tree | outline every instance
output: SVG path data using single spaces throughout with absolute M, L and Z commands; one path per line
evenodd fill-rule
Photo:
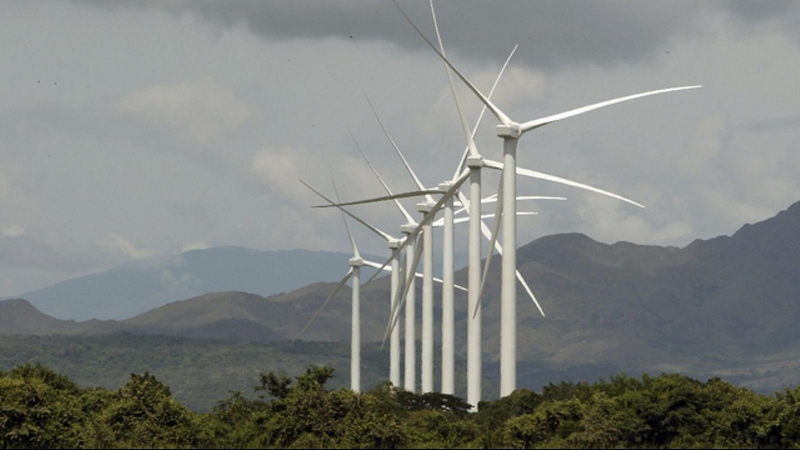
M 0 378 L 0 445 L 4 448 L 49 448 L 76 447 L 78 443 L 77 434 L 84 418 L 78 406 L 77 397 L 80 392 L 78 386 L 67 378 L 52 371 L 38 364 L 28 364 L 14 368 Z
M 192 412 L 172 398 L 169 388 L 146 371 L 144 375 L 131 374 L 130 381 L 118 390 L 112 401 L 100 416 L 101 422 L 109 428 L 117 440 L 117 445 L 124 447 L 162 447 L 185 448 L 196 444 L 199 431 L 196 414 Z

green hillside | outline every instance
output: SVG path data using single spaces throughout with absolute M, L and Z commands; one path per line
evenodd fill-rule
M 348 342 L 296 342 L 293 346 L 286 343 L 251 343 L 155 336 L 122 334 L 103 336 L 4 336 L 0 340 L 0 371 L 6 371 L 17 365 L 38 362 L 68 376 L 83 387 L 100 387 L 111 389 L 124 384 L 131 374 L 148 371 L 169 385 L 175 398 L 197 411 L 207 411 L 218 401 L 228 396 L 230 390 L 240 390 L 250 395 L 260 372 L 275 371 L 298 373 L 310 365 L 324 365 L 336 368 L 336 376 L 329 384 L 335 388 L 350 386 L 350 347 Z M 368 389 L 388 379 L 388 352 L 380 350 L 377 342 L 363 345 L 362 354 L 362 386 Z M 485 398 L 497 397 L 497 384 L 488 378 L 484 380 Z M 465 392 L 465 363 L 459 359 L 458 368 L 460 374 L 458 392 Z

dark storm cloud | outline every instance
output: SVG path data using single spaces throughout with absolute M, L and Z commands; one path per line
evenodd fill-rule
M 648 58 L 664 47 L 674 35 L 693 31 L 699 11 L 709 6 L 699 2 L 604 1 L 600 2 L 572 1 L 494 1 L 456 0 L 435 2 L 443 35 L 449 50 L 458 52 L 460 57 L 502 60 L 514 43 L 521 45 L 520 57 L 524 62 L 541 67 L 553 67 L 589 63 L 608 65 Z M 218 1 L 214 0 L 135 2 L 127 3 L 83 0 L 101 7 L 158 8 L 176 15 L 191 14 L 211 23 L 224 27 L 244 25 L 252 32 L 268 39 L 321 38 L 332 37 L 357 41 L 376 40 L 394 43 L 406 49 L 423 50 L 425 45 L 390 1 L 366 0 L 333 0 L 321 1 L 287 0 Z M 427 1 L 405 2 L 401 5 L 431 39 L 434 35 Z
M 724 8 L 728 10 L 741 19 L 747 22 L 755 21 L 768 20 L 785 14 L 792 9 L 794 2 L 787 0 L 774 0 L 772 1 L 732 1 L 723 3 Z

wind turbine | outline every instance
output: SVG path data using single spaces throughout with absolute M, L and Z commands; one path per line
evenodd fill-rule
M 352 286 L 351 315 L 351 389 L 358 394 L 361 390 L 360 371 L 361 362 L 360 351 L 361 344 L 360 333 L 360 268 L 365 265 L 365 261 L 361 256 L 348 225 L 343 210 L 342 217 L 353 251 L 353 256 L 349 261 L 350 268 L 343 278 L 339 282 L 334 290 L 323 303 L 304 327 L 292 343 L 301 336 L 316 319 L 332 299 L 351 277 L 353 279 Z M 309 188 L 324 198 L 324 196 L 303 182 Z M 339 200 L 338 191 L 334 183 L 334 188 L 336 192 L 337 200 Z
M 397 195 L 343 203 L 339 205 L 360 204 L 432 193 L 443 193 L 442 197 L 432 209 L 437 210 L 453 196 L 457 195 L 462 204 L 469 208 L 471 217 L 480 217 L 480 202 L 474 199 L 480 199 L 480 169 L 484 167 L 503 170 L 504 164 L 483 158 L 479 153 L 472 139 L 477 126 L 471 133 L 460 108 L 451 78 L 450 83 L 468 143 L 460 165 L 450 184 L 443 183 L 438 190 L 425 190 L 418 184 L 421 190 Z M 469 323 L 468 355 L 473 355 L 468 361 L 468 402 L 475 406 L 480 399 L 480 296 L 485 282 L 486 270 L 481 278 L 480 265 L 480 238 L 476 230 L 490 239 L 495 250 L 502 255 L 503 249 L 496 240 L 499 222 L 495 222 L 495 230 L 491 232 L 482 220 L 471 220 L 470 241 L 470 274 L 471 286 L 480 286 L 480 289 L 471 289 L 470 309 L 475 311 Z M 515 173 L 521 175 L 562 184 L 594 192 L 624 201 L 643 208 L 644 206 L 624 197 L 588 185 L 540 172 L 522 168 L 516 168 Z M 515 275 L 542 314 L 544 314 L 534 295 L 520 273 L 515 267 Z M 459 190 L 460 185 L 464 183 L 468 175 L 471 179 L 471 196 L 474 201 L 469 201 Z M 393 311 L 393 320 L 387 327 L 387 336 L 399 317 Z M 426 219 L 408 234 L 416 236 L 423 227 Z M 417 264 L 421 255 L 417 252 L 413 265 Z M 459 172 L 465 162 L 470 169 Z M 498 214 L 502 211 L 502 202 L 498 200 Z M 488 268 L 492 253 L 489 252 L 486 263 Z M 402 306 L 403 301 L 396 304 L 398 308 Z M 398 248 L 408 245 L 408 240 Z M 502 189 L 497 196 L 502 198 Z M 408 291 L 409 287 L 407 282 L 405 295 Z M 364 284 L 370 283 L 374 276 Z M 486 105 L 480 115 L 483 116 Z
M 404 389 L 409 392 L 416 392 L 416 341 L 415 318 L 415 299 L 416 295 L 415 282 L 415 277 L 409 277 L 402 285 L 398 283 L 392 290 L 391 315 L 395 315 L 400 302 L 399 298 L 401 286 L 405 286 L 404 296 L 405 310 L 405 342 Z M 416 271 L 415 257 L 416 251 L 416 237 L 409 238 L 410 233 L 419 225 L 396 198 L 404 195 L 395 196 L 363 152 L 354 136 L 350 133 L 352 139 L 357 148 L 387 193 L 393 200 L 406 222 L 399 227 L 405 238 L 388 243 L 393 254 L 391 259 L 393 267 L 398 265 L 397 258 L 403 246 L 408 245 L 406 252 L 406 263 L 405 272 L 410 273 Z M 390 348 L 390 367 L 399 367 L 399 349 L 400 345 L 399 328 L 392 330 Z M 393 278 L 397 272 L 393 271 Z M 396 370 L 399 377 L 399 369 Z M 368 103 L 372 106 L 367 97 Z
M 353 283 L 359 282 L 360 267 L 365 265 L 392 273 L 391 284 L 392 300 L 395 301 L 395 294 L 399 289 L 399 281 L 403 275 L 404 270 L 400 268 L 397 259 L 398 253 L 395 249 L 404 239 L 399 239 L 384 232 L 342 207 L 337 206 L 341 211 L 354 253 L 354 257 L 350 261 L 351 269 L 345 276 L 298 335 L 292 343 L 300 337 L 316 319 L 330 301 L 341 289 L 350 277 L 353 277 Z M 392 268 L 364 259 L 360 255 L 346 220 L 345 215 L 346 214 L 386 241 L 392 251 Z M 352 316 L 351 349 L 351 386 L 354 391 L 359 392 L 360 386 L 360 316 L 358 308 L 354 307 Z M 400 385 L 399 372 L 399 328 L 393 343 L 390 361 L 390 381 L 396 386 Z M 300 179 L 302 184 L 332 205 L 337 204 Z M 360 306 L 360 285 L 356 288 L 354 283 L 353 294 L 353 304 Z M 467 291 L 465 287 L 458 285 L 453 285 L 458 290 Z M 416 278 L 422 278 L 423 274 L 416 272 L 414 274 Z M 442 283 L 442 279 L 432 277 L 433 281 Z M 357 374 L 354 380 L 353 373 Z
M 433 391 L 433 335 L 432 292 L 430 292 L 431 303 L 429 305 L 431 310 L 427 316 L 423 313 L 423 393 Z M 367 99 L 381 127 L 406 168 L 419 188 L 421 192 L 430 192 L 426 190 L 400 150 L 394 142 L 368 98 Z M 443 307 L 443 354 L 446 347 L 445 343 L 449 340 L 451 343 L 448 350 L 454 354 L 453 334 L 454 326 L 454 318 L 450 320 L 450 326 L 448 329 L 446 317 L 447 306 L 446 301 Z M 409 351 L 409 343 L 414 341 L 410 341 L 408 333 L 410 320 L 413 326 L 414 315 L 413 304 L 406 303 L 406 328 L 407 332 L 406 341 L 406 367 L 410 367 L 409 358 L 414 358 L 414 353 Z M 389 196 L 394 196 L 391 190 L 363 152 L 355 137 L 350 133 L 353 140 L 357 148 L 368 165 Z M 453 277 L 452 261 L 451 259 L 449 271 L 445 270 L 443 274 L 443 299 L 446 295 L 445 293 L 448 288 L 452 290 L 454 288 L 464 290 L 466 289 L 454 284 Z M 454 219 L 451 216 L 451 222 L 449 226 L 445 223 L 447 216 L 445 218 L 428 224 L 428 227 L 438 227 L 443 226 L 446 234 L 449 228 L 451 237 L 453 225 L 467 221 L 470 218 Z M 395 341 L 399 339 L 399 328 L 393 326 L 391 334 L 390 354 L 396 354 L 391 350 L 395 345 Z M 409 223 L 413 221 L 410 214 L 403 207 L 395 197 L 394 201 L 400 211 Z M 448 386 L 443 380 L 442 391 L 450 394 L 454 394 L 454 380 L 448 390 Z M 443 357 L 443 378 L 447 373 L 454 374 L 454 369 L 448 370 L 447 360 Z M 432 270 L 428 271 L 424 270 L 422 278 L 424 284 L 426 279 L 439 280 L 432 277 Z M 530 199 L 543 199 L 566 200 L 563 197 L 526 197 Z M 393 250 L 397 250 L 397 244 L 403 242 L 395 240 L 390 242 Z M 451 292 L 449 309 L 453 310 L 453 296 Z M 398 300 L 394 299 L 392 302 L 394 314 Z M 518 215 L 531 215 L 536 213 L 528 212 L 519 212 Z M 494 198 L 488 198 L 484 200 L 488 203 L 496 201 Z M 423 267 L 432 267 L 432 247 L 430 251 L 431 264 Z M 449 366 L 454 368 L 454 358 L 451 358 Z M 491 214 L 480 217 L 485 218 L 495 217 L 494 215 Z M 413 286 L 408 289 L 410 296 L 414 288 Z M 430 327 L 430 333 L 424 333 L 424 331 L 428 327 Z M 410 379 L 407 368 L 406 380 Z M 406 390 L 415 389 L 407 385 Z M 391 289 L 395 296 L 400 294 Z M 408 258 L 413 260 L 413 255 Z M 423 241 L 427 236 L 423 235 Z M 423 296 L 426 294 L 423 288 Z M 395 264 L 395 259 L 391 264 Z M 426 358 L 430 360 L 426 363 Z M 427 374 L 425 370 L 430 370 Z M 425 342 L 429 342 L 428 346 Z M 431 390 L 426 391 L 426 388 Z M 426 379 L 428 384 L 425 383 Z
M 480 400 L 480 303 L 478 294 L 477 300 L 469 306 L 470 311 L 474 308 L 475 314 L 470 315 L 471 323 L 478 323 L 468 330 L 468 354 L 476 355 L 472 360 L 468 360 L 468 402 L 475 407 Z M 405 302 L 409 300 L 413 303 L 413 296 L 409 296 L 409 292 L 413 293 L 413 285 L 409 282 L 414 279 L 410 277 L 406 281 L 402 297 L 398 292 L 386 334 L 395 331 L 398 318 L 397 311 L 405 305 L 406 309 L 406 377 L 405 382 L 406 390 L 413 391 L 414 384 L 409 385 L 409 377 L 414 377 L 413 365 L 413 353 L 409 353 L 409 332 L 414 336 L 413 331 L 408 328 L 409 319 L 413 327 L 413 310 Z M 472 233 L 472 228 L 476 222 L 477 228 L 492 244 L 495 250 L 502 255 L 503 247 L 495 240 L 495 235 L 482 220 L 470 220 L 471 227 L 470 240 L 472 249 L 472 235 L 478 235 L 477 258 L 470 258 L 470 271 L 473 275 L 473 284 L 479 292 L 485 280 L 481 278 L 480 260 L 480 234 Z M 457 194 L 462 204 L 462 210 L 469 209 L 471 216 L 475 217 L 475 209 L 469 205 L 478 206 L 477 215 L 482 218 L 479 206 L 482 202 L 497 202 L 499 195 L 494 195 L 479 201 L 470 202 L 457 188 L 466 181 L 469 172 L 463 171 L 458 176 L 451 187 L 444 191 L 443 196 L 434 206 L 434 210 L 441 208 L 445 200 Z M 553 182 L 597 193 L 640 206 L 639 204 L 619 195 L 557 176 L 522 168 L 517 168 L 517 173 L 537 179 Z M 408 245 L 406 268 L 416 267 L 422 254 L 413 252 L 414 246 L 409 244 L 409 238 L 414 239 L 420 233 L 422 226 L 414 222 L 409 213 L 405 212 L 408 222 L 401 228 L 407 236 L 394 251 L 398 253 Z M 442 193 L 442 191 L 420 189 L 416 191 L 395 194 L 382 182 L 389 195 L 375 198 L 334 204 L 313 206 L 317 208 L 334 207 L 372 203 L 389 200 L 394 200 L 402 208 L 397 199 L 430 194 Z M 485 167 L 502 170 L 502 164 L 477 156 L 478 165 L 469 169 L 478 172 L 478 187 L 480 187 L 480 168 Z M 532 292 L 518 270 L 515 275 L 536 305 L 541 310 Z M 369 284 L 380 272 L 379 271 L 363 285 Z M 384 268 L 392 261 L 391 257 L 380 268 Z M 432 220 L 432 216 L 423 220 Z
M 516 151 L 519 138 L 527 132 L 552 123 L 610 105 L 653 95 L 698 88 L 702 86 L 686 86 L 650 91 L 618 98 L 590 105 L 542 118 L 520 123 L 513 120 L 496 106 L 473 85 L 427 38 L 399 6 L 395 0 L 391 0 L 416 31 L 449 67 L 495 116 L 501 124 L 497 126 L 497 135 L 503 139 L 503 150 L 502 201 L 498 203 L 498 213 L 505 211 L 509 217 L 503 222 L 503 240 L 507 250 L 502 254 L 501 292 L 501 376 L 500 397 L 507 396 L 516 389 L 516 284 L 515 280 L 516 264 Z
M 471 225 L 470 240 L 470 249 L 476 248 L 477 252 L 470 252 L 470 271 L 475 293 L 471 294 L 470 311 L 475 311 L 470 317 L 468 335 L 468 355 L 473 355 L 468 361 L 468 402 L 475 407 L 480 400 L 481 353 L 480 348 L 480 295 L 485 282 L 486 271 L 482 279 L 480 265 L 480 233 L 489 239 L 495 250 L 502 255 L 503 249 L 496 239 L 496 228 L 493 233 L 482 220 L 470 220 Z M 457 195 L 462 206 L 459 212 L 469 208 L 471 217 L 486 218 L 480 214 L 480 203 L 499 202 L 500 195 L 496 194 L 480 201 L 470 201 L 457 189 L 466 179 L 467 174 L 478 181 L 471 185 L 473 198 L 480 198 L 480 169 L 484 167 L 501 170 L 504 164 L 482 158 L 473 142 L 465 150 L 465 156 L 471 151 L 475 156 L 461 159 L 470 166 L 469 171 L 457 172 L 449 189 L 427 190 L 418 182 L 417 186 L 421 190 L 397 194 L 393 194 L 383 182 L 388 196 L 336 204 L 314 206 L 319 207 L 341 206 L 372 203 L 381 201 L 392 200 L 404 211 L 397 199 L 444 192 L 443 198 L 434 206 L 434 210 L 439 209 L 448 198 Z M 642 207 L 639 203 L 613 193 L 584 184 L 545 173 L 517 167 L 516 172 L 521 175 L 574 187 L 614 198 Z M 404 301 L 395 301 L 390 323 L 387 327 L 387 335 L 396 329 L 395 325 L 399 317 L 396 313 L 408 300 L 413 306 L 413 278 L 409 277 L 402 297 Z M 413 347 L 409 350 L 409 336 L 415 336 L 407 324 L 406 333 L 406 390 L 414 390 L 414 370 Z M 417 267 L 421 254 L 413 251 L 414 247 L 405 239 L 396 249 L 399 253 L 407 244 L 407 267 Z M 423 227 L 415 222 L 405 210 L 404 215 L 408 221 L 401 229 L 408 236 L 417 236 Z M 516 277 L 539 310 L 544 315 L 530 288 L 517 270 Z M 406 322 L 413 326 L 413 310 L 406 303 Z M 465 127 L 469 144 L 481 118 L 471 132 Z M 401 153 L 386 132 L 387 136 L 399 154 Z M 490 252 L 486 262 L 488 268 L 492 253 Z M 369 284 L 380 271 L 364 284 Z M 443 223 L 445 219 L 439 219 L 436 223 Z M 459 108 L 460 118 L 465 120 Z M 525 199 L 530 197 L 522 196 L 517 199 Z M 474 204 L 477 208 L 473 209 L 469 206 Z M 389 265 L 390 259 L 382 267 Z M 474 188 L 477 183 L 477 196 Z M 479 232 L 475 233 L 473 227 Z
M 454 270 L 453 263 L 454 244 L 453 233 L 455 223 L 464 221 L 454 219 L 452 196 L 445 204 L 445 217 L 427 225 L 423 230 L 429 230 L 432 226 L 443 225 L 444 233 L 443 270 L 442 309 L 442 393 L 453 394 L 455 390 L 454 361 L 455 352 L 454 337 L 454 304 L 452 286 Z M 422 367 L 423 383 L 423 392 L 430 392 L 425 389 L 433 389 L 433 336 L 432 301 L 427 304 L 430 308 L 429 313 L 426 317 L 425 301 L 423 302 L 423 333 L 422 339 L 423 351 Z M 423 185 L 403 154 L 392 138 L 368 97 L 366 98 L 376 118 L 384 133 L 418 188 L 418 193 L 431 192 Z M 480 224 L 476 235 L 480 249 L 480 230 L 488 240 L 492 234 L 481 220 L 495 215 L 480 215 L 480 203 L 486 203 L 497 202 L 497 195 L 480 200 L 476 203 L 478 207 L 477 220 Z M 480 362 L 480 328 L 473 325 L 471 335 L 477 335 L 470 342 L 473 356 L 473 360 Z M 476 405 L 480 400 L 480 369 L 472 368 L 468 373 L 473 374 L 477 373 L 477 382 L 474 375 L 469 375 L 473 385 L 478 385 L 478 394 L 472 400 L 471 404 Z M 542 311 L 529 287 L 518 271 L 517 277 L 536 306 Z M 537 200 L 567 200 L 563 197 L 529 196 L 522 196 L 520 200 L 528 199 Z M 479 293 L 485 279 L 481 280 L 480 275 L 474 289 Z M 440 191 L 444 191 L 450 186 L 451 180 L 439 184 Z M 432 199 L 428 193 L 426 203 L 418 205 L 426 208 L 430 207 Z M 513 50 L 495 82 L 495 87 L 507 64 L 514 52 Z M 498 251 L 502 253 L 502 247 L 495 241 L 491 242 Z M 386 185 L 381 181 L 390 197 L 393 195 Z M 480 253 L 478 249 L 478 260 L 475 266 L 479 268 L 480 264 Z M 432 249 L 430 249 L 431 254 L 423 261 L 432 261 Z M 423 284 L 429 275 L 423 270 Z M 480 317 L 473 316 L 471 322 L 480 321 Z M 471 297 L 480 298 L 480 294 L 470 294 Z M 427 234 L 423 231 L 423 246 L 425 241 Z M 423 262 L 423 267 L 430 267 L 433 265 Z M 517 215 L 529 215 L 530 213 L 518 212 Z M 391 326 L 391 333 L 395 332 L 396 326 Z M 534 177 L 541 178 L 539 174 L 535 172 Z M 549 176 L 555 181 L 561 178 Z M 480 124 L 483 112 L 476 125 Z M 466 211 L 463 206 L 458 212 Z M 426 293 L 423 289 L 423 301 Z M 424 332 L 429 327 L 429 334 Z M 471 224 L 477 222 L 470 219 Z M 479 306 L 479 301 L 474 303 Z
M 429 223 L 427 230 L 423 236 L 423 250 L 426 254 L 426 263 L 423 270 L 423 323 L 422 350 L 423 355 L 422 374 L 422 392 L 431 392 L 433 388 L 432 383 L 432 373 L 433 365 L 432 356 L 433 304 L 432 241 L 432 224 Z M 416 339 L 414 327 L 415 313 L 413 300 L 415 286 L 411 285 L 406 296 L 411 296 L 412 301 L 406 304 L 406 391 L 415 392 L 415 359 Z M 350 133 L 355 144 L 362 156 L 389 196 L 393 195 L 391 190 L 368 159 L 358 144 L 354 136 Z M 408 229 L 408 225 L 416 225 L 412 217 L 396 198 L 394 202 L 407 221 L 406 225 L 401 227 L 401 231 Z M 391 335 L 390 354 L 395 355 L 395 346 L 399 350 L 399 329 L 393 329 Z M 411 174 L 415 181 L 419 181 L 396 146 L 378 117 L 379 123 Z M 399 292 L 392 288 L 392 315 L 398 302 Z M 413 260 L 413 247 L 409 247 L 407 265 Z M 390 243 L 390 248 L 396 250 L 401 241 L 396 240 Z M 416 271 L 416 266 L 407 266 L 405 270 Z M 377 114 L 368 98 L 366 98 L 377 118 Z M 432 198 L 429 194 L 425 197 L 432 203 Z M 426 338 L 430 338 L 430 344 L 426 345 Z M 395 357 L 391 356 L 390 360 L 395 364 Z M 430 352 L 430 361 L 425 360 Z M 429 370 L 430 377 L 426 376 Z M 397 364 L 400 356 L 397 356 Z

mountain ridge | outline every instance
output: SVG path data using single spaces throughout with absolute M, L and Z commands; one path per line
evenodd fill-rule
M 522 289 L 518 289 L 518 351 L 520 363 L 536 361 L 551 369 L 603 365 L 632 371 L 665 370 L 697 374 L 722 374 L 762 386 L 779 386 L 792 378 L 787 371 L 795 361 L 793 345 L 800 336 L 796 324 L 800 315 L 800 201 L 770 219 L 741 227 L 734 235 L 694 241 L 683 248 L 636 245 L 625 241 L 607 245 L 575 232 L 542 237 L 518 249 L 519 269 L 530 284 L 548 317 L 542 318 Z M 238 292 L 213 293 L 169 304 L 122 322 L 95 321 L 78 323 L 64 333 L 79 334 L 131 332 L 237 340 L 292 340 L 330 293 L 333 283 L 314 283 L 292 291 L 268 297 Z M 346 285 L 302 339 L 331 342 L 350 339 L 350 290 Z M 388 314 L 389 282 L 383 277 L 362 290 L 362 334 L 364 341 L 381 341 Z M 483 348 L 488 363 L 496 362 L 499 348 L 499 257 L 489 268 L 483 308 Z M 466 295 L 459 292 L 456 298 L 457 354 L 466 354 Z M 466 269 L 456 273 L 456 282 L 466 282 Z M 241 333 L 227 328 L 241 327 Z
M 60 319 L 84 321 L 92 318 L 122 320 L 174 301 L 198 296 L 208 292 L 217 292 L 234 290 L 251 292 L 266 296 L 291 291 L 317 281 L 338 281 L 350 255 L 346 253 L 307 250 L 303 249 L 266 251 L 229 246 L 192 250 L 176 255 L 129 262 L 117 268 L 68 280 L 14 297 L 26 299 L 44 313 Z

